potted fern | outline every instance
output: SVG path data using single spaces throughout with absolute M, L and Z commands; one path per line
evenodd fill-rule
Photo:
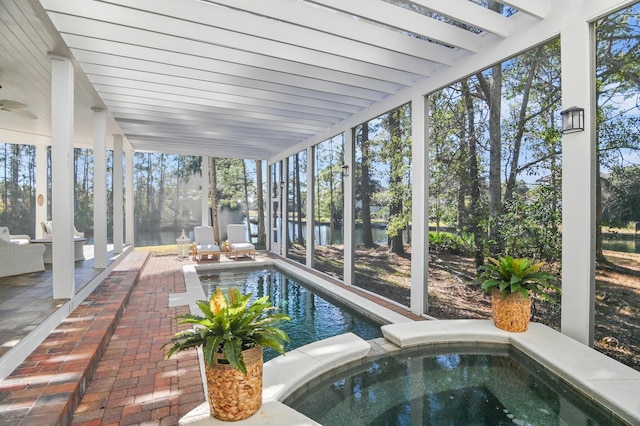
M 277 312 L 265 296 L 250 303 L 251 294 L 243 294 L 236 288 L 229 289 L 227 297 L 218 287 L 209 300 L 201 300 L 196 302 L 203 315 L 187 314 L 176 317 L 179 324 L 193 324 L 195 328 L 177 333 L 163 347 L 170 346 L 167 358 L 177 352 L 202 346 L 207 380 L 207 391 L 211 415 L 222 420 L 233 421 L 246 419 L 258 411 L 262 403 L 262 385 L 263 347 L 269 347 L 284 355 L 284 344 L 289 341 L 288 335 L 277 326 L 280 322 L 290 320 L 288 316 Z
M 481 284 L 482 291 L 491 295 L 493 320 L 496 326 L 507 331 L 522 332 L 527 331 L 531 313 L 531 295 L 535 294 L 547 301 L 551 301 L 548 292 L 552 291 L 560 294 L 560 289 L 554 284 L 556 280 L 555 276 L 543 268 L 544 262 L 536 262 L 527 258 L 514 258 L 510 256 L 502 256 L 497 259 L 489 258 L 486 264 L 479 267 L 479 275 L 478 280 Z

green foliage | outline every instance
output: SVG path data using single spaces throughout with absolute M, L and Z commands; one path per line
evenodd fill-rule
M 609 177 L 603 181 L 603 219 L 605 223 L 612 226 L 621 227 L 625 226 L 630 221 L 640 221 L 640 166 L 636 165 L 624 167 L 615 167 Z
M 489 293 L 495 288 L 499 289 L 503 294 L 520 293 L 528 298 L 531 292 L 540 295 L 544 300 L 551 301 L 551 299 L 545 290 L 550 290 L 560 294 L 560 289 L 554 284 L 556 280 L 555 276 L 542 268 L 544 264 L 542 261 L 537 263 L 530 259 L 526 258 L 514 258 L 510 256 L 502 256 L 497 259 L 493 258 L 489 258 L 487 263 L 478 268 L 479 274 L 477 281 L 481 284 L 481 288 L 485 293 Z
M 469 234 L 464 234 L 460 235 L 444 232 L 429 232 L 429 249 L 435 251 L 442 252 L 446 252 L 454 254 L 467 255 L 471 255 L 473 251 L 474 247 L 473 235 Z
M 521 185 L 514 194 L 511 202 L 506 204 L 499 225 L 500 231 L 504 244 L 504 252 L 514 256 L 539 258 L 551 262 L 560 260 L 561 254 L 561 209 L 560 202 L 561 198 L 560 187 L 556 185 L 540 185 L 531 190 Z
M 194 324 L 193 329 L 176 333 L 171 340 L 161 347 L 171 346 L 167 354 L 167 358 L 177 352 L 202 346 L 206 365 L 212 366 L 217 354 L 221 353 L 229 363 L 246 375 L 246 368 L 241 352 L 252 347 L 259 346 L 271 348 L 284 355 L 284 344 L 289 341 L 288 334 L 276 326 L 281 322 L 291 320 L 284 314 L 271 312 L 276 309 L 268 300 L 268 296 L 264 296 L 249 304 L 251 294 L 244 295 L 236 288 L 230 288 L 228 296 L 218 287 L 211 297 L 209 301 L 201 300 L 196 302 L 204 316 L 187 314 L 176 317 L 180 324 Z

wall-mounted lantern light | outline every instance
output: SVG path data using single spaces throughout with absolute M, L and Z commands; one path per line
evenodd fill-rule
M 584 131 L 584 110 L 585 109 L 573 106 L 561 112 L 562 120 L 562 133 L 564 134 L 571 133 L 579 131 Z
M 349 175 L 349 166 L 347 165 L 343 165 L 342 168 L 344 177 L 348 177 Z

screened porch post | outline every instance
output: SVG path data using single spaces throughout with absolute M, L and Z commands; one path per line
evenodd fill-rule
M 135 241 L 134 228 L 134 200 L 133 202 L 134 194 L 133 188 L 134 174 L 134 151 L 130 149 L 125 152 L 125 164 L 126 168 L 125 175 L 125 241 L 127 245 L 134 246 Z
M 345 284 L 352 285 L 354 280 L 354 233 L 355 203 L 353 178 L 354 172 L 353 162 L 354 154 L 354 129 L 351 128 L 344 131 L 344 166 L 346 166 L 346 173 L 343 173 L 344 179 L 344 188 L 343 229 L 343 280 Z
M 52 223 L 56 231 L 52 237 L 53 299 L 72 299 L 75 293 L 75 273 L 73 232 L 74 212 L 73 204 L 74 184 L 74 159 L 73 155 L 74 125 L 74 66 L 68 58 L 57 56 L 51 56 L 51 104 L 52 182 Z
M 48 195 L 47 160 L 47 145 L 41 144 L 36 144 L 36 195 L 35 230 L 35 238 L 38 239 L 43 238 L 43 232 L 41 222 L 48 220 Z
M 210 172 L 209 163 L 209 156 L 202 156 L 201 163 L 202 180 L 201 189 L 201 226 L 209 226 L 209 188 L 210 190 L 209 177 Z M 218 242 L 219 244 L 222 242 Z
M 583 17 L 568 20 L 561 33 L 561 42 L 562 110 L 573 106 L 584 108 L 585 130 L 562 135 L 562 289 L 561 332 L 584 344 L 592 346 L 594 337 L 595 261 L 595 160 L 596 156 L 594 63 L 594 29 Z
M 429 229 L 428 176 L 428 98 L 421 95 L 412 99 L 411 107 L 412 139 L 412 212 L 411 281 L 410 304 L 411 311 L 418 315 L 426 314 L 428 307 L 428 233 Z
M 307 155 L 307 179 L 306 218 L 306 265 L 309 269 L 313 267 L 314 246 L 314 216 L 313 212 L 314 204 L 314 185 L 315 167 L 314 150 L 312 146 L 311 146 L 306 149 Z
M 93 198 L 94 208 L 93 217 L 94 239 L 94 268 L 101 269 L 106 268 L 107 264 L 107 199 L 106 176 L 106 113 L 103 109 L 93 108 L 93 138 L 94 170 L 94 191 Z
M 113 205 L 113 249 L 114 253 L 118 254 L 123 252 L 123 238 L 124 216 L 123 207 L 124 197 L 123 192 L 124 186 L 123 163 L 123 136 L 116 133 L 113 137 L 113 174 L 112 183 Z

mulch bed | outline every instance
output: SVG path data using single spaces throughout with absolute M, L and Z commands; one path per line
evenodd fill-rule
M 605 251 L 608 265 L 598 265 L 596 273 L 596 306 L 595 349 L 635 369 L 640 371 L 640 254 L 635 254 Z M 482 293 L 478 284 L 474 284 L 475 270 L 473 258 L 447 253 L 429 252 L 429 315 L 439 319 L 491 319 L 490 297 Z M 399 255 L 392 254 L 384 247 L 369 249 L 358 247 L 355 254 L 355 285 L 407 306 L 409 305 L 410 289 L 410 253 Z M 315 268 L 342 280 L 342 247 L 336 246 L 330 247 L 316 247 Z M 532 319 L 560 330 L 560 303 L 550 304 L 534 298 Z

